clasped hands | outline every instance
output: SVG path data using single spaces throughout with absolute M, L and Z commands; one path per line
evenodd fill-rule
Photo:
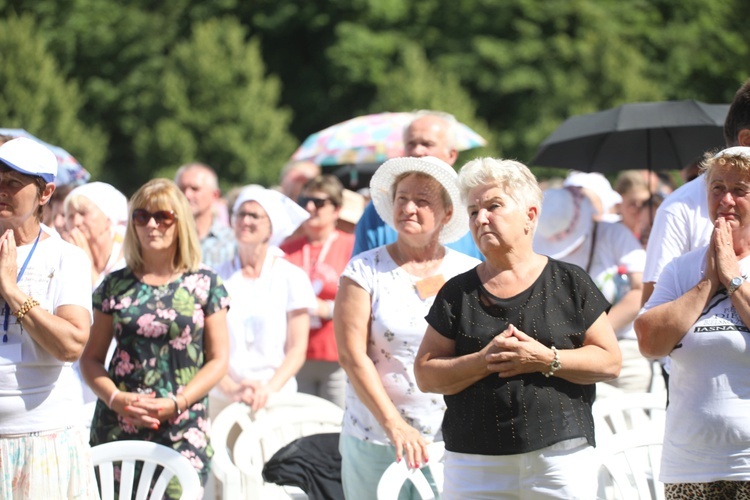
M 551 349 L 532 338 L 511 324 L 508 328 L 493 338 L 489 344 L 483 349 L 484 357 L 487 363 L 486 367 L 489 371 L 498 373 L 499 377 L 511 377 L 522 374 L 546 371 L 549 365 Z
M 714 229 L 711 237 L 711 241 L 706 256 L 706 261 L 705 278 L 711 282 L 712 289 L 714 293 L 721 286 L 727 287 L 733 278 L 741 275 L 739 265 L 733 243 L 733 234 L 730 226 L 724 217 L 718 217 L 714 223 Z
M 227 375 L 220 385 L 220 389 L 231 398 L 234 402 L 242 402 L 250 406 L 254 412 L 266 406 L 269 397 L 274 391 L 267 383 L 255 380 L 244 379 L 239 382 L 233 380 Z
M 162 422 L 176 416 L 177 412 L 175 401 L 170 398 L 157 398 L 155 393 L 144 393 L 120 392 L 114 397 L 111 407 L 115 412 L 122 416 L 125 422 L 137 427 L 146 427 L 157 431 Z

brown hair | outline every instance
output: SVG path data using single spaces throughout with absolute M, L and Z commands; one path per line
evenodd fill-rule
M 305 183 L 301 191 L 319 191 L 325 193 L 329 198 L 335 207 L 340 208 L 343 203 L 343 185 L 337 177 L 329 174 L 325 174 L 314 177 Z
M 727 147 L 738 145 L 738 136 L 741 130 L 750 128 L 750 78 L 743 83 L 743 84 L 736 92 L 725 119 L 724 128 L 724 136 Z

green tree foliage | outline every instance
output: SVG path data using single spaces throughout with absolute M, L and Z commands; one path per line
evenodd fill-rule
M 216 169 L 224 186 L 252 183 L 270 185 L 276 183 L 281 169 L 295 149 L 296 141 L 287 130 L 292 116 L 288 110 L 277 108 L 281 87 L 278 78 L 266 75 L 257 40 L 246 41 L 246 30 L 235 19 L 225 18 L 197 23 L 190 38 L 176 45 L 167 57 L 164 71 L 158 81 L 155 94 L 157 102 L 150 110 L 153 120 L 150 127 L 144 127 L 136 132 L 134 141 L 136 164 L 149 165 L 160 173 L 171 172 L 181 163 L 198 160 L 208 163 Z
M 497 147 L 490 145 L 498 143 L 493 140 L 492 133 L 483 120 L 477 117 L 476 105 L 469 94 L 461 85 L 458 76 L 434 68 L 427 60 L 421 48 L 416 44 L 407 44 L 400 49 L 399 65 L 378 77 L 375 96 L 370 107 L 370 112 L 391 111 L 409 111 L 417 109 L 449 110 L 460 121 L 466 124 L 485 138 L 490 146 L 465 152 L 460 159 L 461 163 L 479 155 L 488 156 L 496 156 L 500 153 Z
M 3 128 L 22 128 L 47 142 L 61 146 L 75 156 L 94 177 L 99 173 L 106 152 L 106 137 L 98 127 L 86 127 L 79 118 L 79 113 L 85 101 L 76 84 L 65 79 L 55 59 L 47 50 L 46 44 L 31 16 L 25 15 L 20 17 L 12 16 L 0 21 L 0 100 L 0 114 L 3 118 L 0 124 Z
M 750 13 L 750 4 L 741 0 L 544 0 L 328 0 L 322 3 L 308 0 L 221 0 L 209 2 L 195 0 L 111 2 L 95 0 L 0 0 L 0 12 L 6 18 L 16 13 L 33 14 L 49 50 L 57 58 L 59 79 L 76 82 L 81 90 L 80 119 L 89 126 L 100 126 L 110 138 L 104 179 L 131 189 L 157 173 L 165 174 L 189 157 L 215 164 L 228 182 L 275 181 L 275 172 L 293 150 L 288 132 L 301 142 L 308 134 L 360 114 L 387 109 L 439 108 L 451 112 L 491 141 L 489 147 L 468 154 L 493 154 L 529 161 L 541 141 L 569 116 L 609 108 L 625 102 L 692 98 L 709 102 L 727 102 L 748 75 L 746 63 L 750 36 L 743 23 Z M 19 71 L 4 71 L 0 94 L 17 87 Z M 208 26 L 216 26 L 227 33 L 210 35 Z M 232 26 L 227 17 L 240 20 Z M 254 110 L 248 100 L 258 100 Z

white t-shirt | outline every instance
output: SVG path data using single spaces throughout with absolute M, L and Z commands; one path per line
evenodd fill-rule
M 287 337 L 287 313 L 294 310 L 317 308 L 317 299 L 309 279 L 303 270 L 283 258 L 283 253 L 276 247 L 270 247 L 259 276 L 254 279 L 243 277 L 238 256 L 218 267 L 218 271 L 232 300 L 232 306 L 227 314 L 227 321 L 230 337 L 229 375 L 237 382 L 244 379 L 269 381 L 284 360 Z M 282 390 L 295 392 L 297 387 L 296 379 L 292 377 Z
M 671 373 L 669 381 L 669 396 L 660 480 L 665 483 L 698 482 L 711 482 L 721 480 L 750 481 L 750 330 L 742 321 L 725 291 L 720 291 L 671 353 Z M 651 297 L 645 306 L 644 311 L 679 297 L 696 285 L 703 275 L 707 248 L 701 248 L 679 257 L 666 265 Z M 750 257 L 740 261 L 740 272 L 746 277 L 750 276 Z
M 630 274 L 643 272 L 646 258 L 646 253 L 639 242 L 628 228 L 621 223 L 603 222 L 597 222 L 597 228 L 596 241 L 589 273 L 591 277 L 610 303 L 615 301 L 617 292 L 614 278 L 619 266 L 624 266 Z M 591 253 L 592 238 L 590 234 L 586 241 L 571 253 L 558 260 L 578 265 L 586 271 Z M 618 339 L 637 339 L 632 322 L 616 332 Z
M 709 242 L 713 228 L 713 224 L 709 217 L 705 175 L 701 175 L 692 181 L 680 187 L 667 197 L 657 210 L 650 235 L 647 247 L 646 265 L 644 270 L 643 281 L 656 283 L 663 269 L 671 260 L 692 250 L 706 246 Z
M 9 318 L 8 342 L 4 344 L 0 338 L 0 434 L 18 434 L 57 429 L 80 424 L 80 413 L 83 405 L 80 388 L 80 382 L 69 363 L 58 360 L 34 341 L 12 314 Z M 22 291 L 40 302 L 40 307 L 52 313 L 61 305 L 78 305 L 86 309 L 92 319 L 91 265 L 87 256 L 81 249 L 63 240 L 43 226 L 50 237 L 40 240 L 31 258 L 19 284 Z M 17 260 L 19 272 L 34 243 L 17 247 Z M 0 321 L 3 321 L 5 301 L 0 297 Z
M 418 389 L 413 370 L 416 355 L 427 328 L 425 317 L 434 301 L 434 295 L 423 300 L 418 296 L 415 285 L 421 279 L 407 273 L 394 262 L 384 245 L 355 256 L 348 264 L 342 275 L 354 281 L 370 294 L 372 307 L 370 333 L 367 345 L 367 354 L 373 362 L 387 393 L 405 421 L 420 431 L 428 441 L 442 440 L 439 433 L 446 405 L 441 395 L 424 393 Z M 353 386 L 347 380 L 345 412 L 342 434 L 381 445 L 390 444 L 386 434 L 370 411 L 359 399 Z M 447 248 L 446 253 L 438 272 L 447 280 L 478 265 L 481 261 Z

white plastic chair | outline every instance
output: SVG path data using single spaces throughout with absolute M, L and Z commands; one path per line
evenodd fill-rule
M 171 479 L 176 476 L 182 488 L 181 500 L 194 500 L 200 497 L 201 487 L 199 475 L 188 459 L 176 451 L 165 446 L 152 442 L 132 440 L 124 440 L 97 445 L 91 448 L 94 466 L 99 470 L 101 500 L 113 500 L 115 496 L 114 464 L 121 462 L 119 500 L 128 500 L 132 498 L 139 500 L 162 498 Z M 138 485 L 133 496 L 136 462 L 143 462 Z M 158 466 L 163 468 L 157 478 L 150 495 L 149 491 Z
M 652 425 L 614 434 L 604 446 L 597 448 L 601 463 L 599 497 L 609 499 L 642 499 L 664 500 L 664 485 L 658 480 L 660 471 L 662 446 L 664 433 L 663 428 L 656 425 Z
M 612 435 L 646 426 L 655 425 L 663 429 L 666 418 L 666 393 L 653 393 L 624 393 L 602 399 L 597 399 L 593 405 L 592 412 L 594 419 L 597 444 L 604 444 Z
M 321 433 L 340 432 L 343 418 L 343 409 L 325 399 L 303 393 L 285 394 L 272 394 L 266 407 L 254 413 L 244 403 L 234 403 L 223 409 L 213 422 L 211 439 L 215 452 L 212 464 L 213 473 L 222 484 L 222 499 L 227 500 L 242 498 L 261 498 L 265 499 L 280 498 L 307 498 L 300 488 L 283 486 L 264 482 L 262 475 L 263 465 L 282 447 L 300 437 Z
M 427 479 L 423 473 L 423 469 L 429 468 L 439 493 L 442 491 L 443 481 L 443 458 L 445 450 L 444 442 L 436 442 L 428 445 L 429 463 L 417 469 L 409 468 L 404 459 L 399 462 L 393 462 L 382 475 L 377 488 L 377 500 L 397 500 L 403 486 L 407 481 L 411 481 L 422 499 L 427 500 L 435 499 L 435 495 Z

